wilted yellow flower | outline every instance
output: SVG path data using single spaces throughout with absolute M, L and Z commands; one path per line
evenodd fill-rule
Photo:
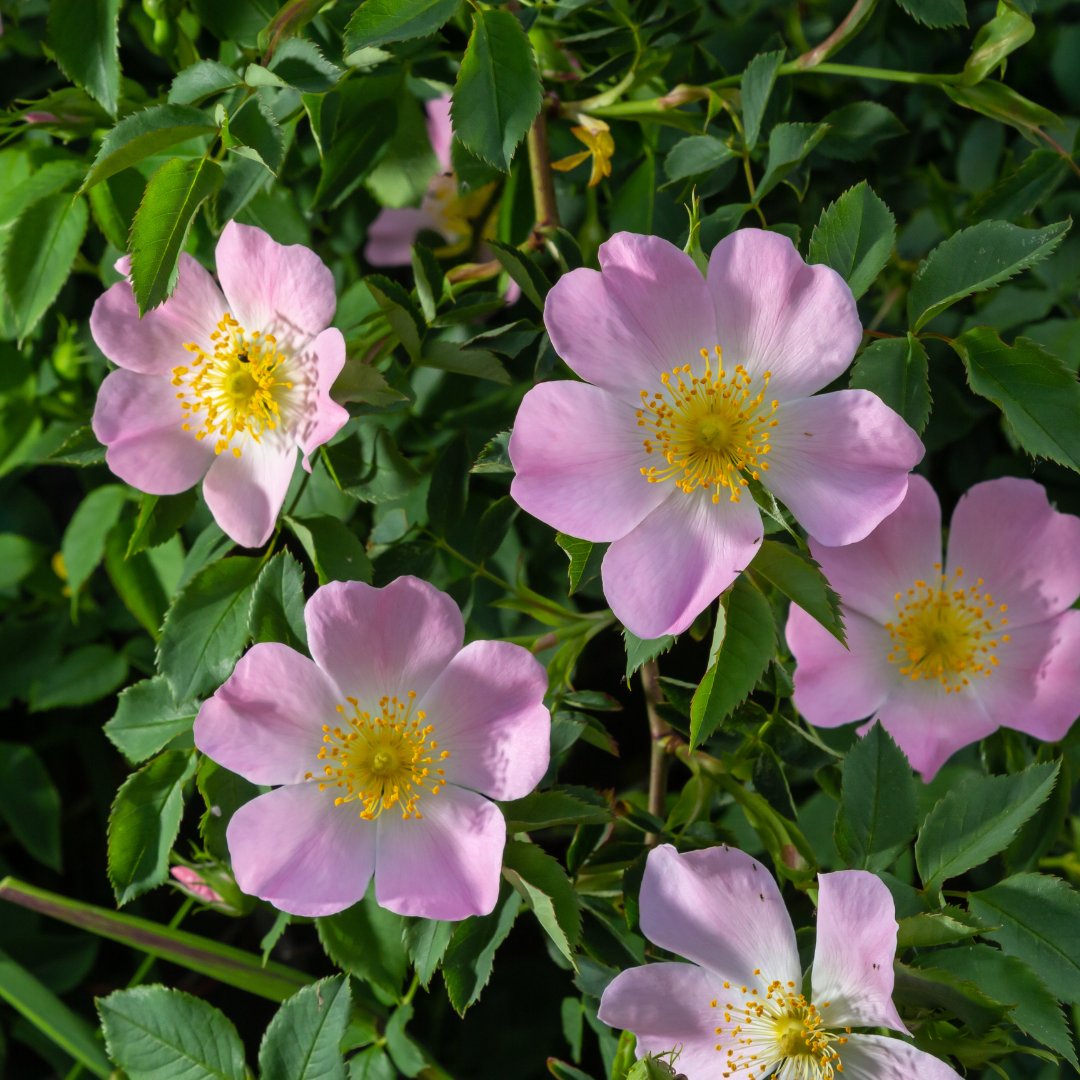
M 592 170 L 588 186 L 596 186 L 601 179 L 611 175 L 611 159 L 614 153 L 615 145 L 609 127 L 604 121 L 583 115 L 579 126 L 574 126 L 571 130 L 575 137 L 588 148 L 584 151 L 573 154 L 551 164 L 552 168 L 562 171 L 568 171 L 592 157 Z

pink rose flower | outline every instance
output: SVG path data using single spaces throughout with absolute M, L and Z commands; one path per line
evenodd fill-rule
M 1062 738 L 1080 712 L 1080 611 L 1068 610 L 1080 592 L 1080 519 L 1053 510 L 1042 487 L 1031 480 L 1003 478 L 975 485 L 960 500 L 952 517 L 946 557 L 942 561 L 940 504 L 928 481 L 913 475 L 904 503 L 863 541 L 840 549 L 811 543 L 811 550 L 843 602 L 849 649 L 845 649 L 801 609 L 792 605 L 785 634 L 796 661 L 794 703 L 811 724 L 829 728 L 869 717 L 880 721 L 927 781 L 955 751 L 1006 726 L 1051 742 Z
M 166 302 L 141 318 L 128 280 L 113 285 L 96 301 L 89 324 L 96 344 L 121 369 L 108 374 L 100 389 L 92 422 L 95 435 L 107 447 L 106 462 L 117 476 L 142 491 L 163 496 L 185 491 L 204 477 L 203 494 L 216 521 L 235 542 L 253 548 L 269 538 L 294 471 L 298 446 L 310 471 L 308 455 L 337 432 L 348 419 L 348 412 L 330 399 L 329 390 L 345 362 L 344 338 L 329 325 L 337 303 L 332 275 L 320 258 L 306 246 L 281 246 L 260 229 L 230 222 L 223 231 L 215 251 L 219 284 L 194 258 L 181 253 L 177 288 Z M 127 275 L 131 263 L 124 257 L 116 268 Z
M 186 892 L 206 903 L 225 904 L 225 900 L 212 886 L 208 885 L 202 875 L 194 868 L 182 865 L 177 865 L 170 868 L 170 874 Z
M 882 1027 L 908 1033 L 891 1000 L 897 928 L 893 899 L 885 885 L 871 873 L 854 870 L 820 875 L 816 949 L 810 979 L 811 991 L 805 991 L 794 930 L 775 881 L 763 865 L 745 853 L 725 846 L 683 854 L 666 844 L 649 853 L 640 894 L 641 931 L 655 944 L 692 962 L 655 963 L 622 972 L 605 989 L 598 1012 L 603 1023 L 635 1033 L 639 1055 L 681 1049 L 675 1067 L 691 1080 L 772 1076 L 784 1080 L 959 1080 L 958 1074 L 942 1061 L 896 1038 L 851 1033 L 853 1027 Z
M 650 638 L 682 632 L 748 565 L 763 540 L 761 516 L 746 484 L 754 478 L 784 502 L 808 532 L 826 544 L 846 544 L 861 539 L 899 504 L 906 490 L 908 472 L 923 456 L 921 441 L 900 417 L 869 391 L 847 390 L 811 397 L 848 367 L 862 336 L 853 295 L 838 274 L 826 266 L 805 264 L 788 238 L 779 234 L 744 228 L 715 247 L 705 279 L 689 256 L 661 238 L 619 232 L 599 249 L 601 272 L 581 268 L 564 275 L 548 295 L 544 319 L 555 349 L 585 382 L 549 382 L 530 389 L 520 407 L 508 449 L 517 474 L 510 491 L 522 508 L 561 531 L 594 542 L 612 542 L 602 564 L 603 590 L 614 613 L 636 636 Z
M 257 643 L 240 661 L 231 677 L 202 707 L 195 723 L 195 745 L 212 759 L 257 784 L 282 785 L 238 808 L 226 828 L 235 878 L 242 890 L 297 915 L 320 916 L 338 912 L 362 899 L 373 876 L 377 903 L 399 914 L 451 921 L 491 912 L 497 899 L 506 829 L 500 809 L 489 799 L 514 799 L 528 794 L 543 776 L 549 762 L 550 716 L 542 701 L 548 682 L 543 668 L 525 648 L 505 642 L 475 641 L 463 647 L 464 623 L 453 599 L 419 579 L 403 576 L 380 590 L 358 582 L 333 582 L 317 590 L 304 608 L 312 660 L 279 643 Z

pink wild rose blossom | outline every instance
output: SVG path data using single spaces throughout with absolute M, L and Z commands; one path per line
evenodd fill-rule
M 748 566 L 763 540 L 761 516 L 747 485 L 754 478 L 787 505 L 801 524 L 822 542 L 842 545 L 861 539 L 901 502 L 910 469 L 922 458 L 922 443 L 901 417 L 870 392 L 855 389 L 811 396 L 846 370 L 861 340 L 862 329 L 851 290 L 833 269 L 804 263 L 791 241 L 779 234 L 744 228 L 718 243 L 704 278 L 690 257 L 660 237 L 618 233 L 599 248 L 600 272 L 579 268 L 563 276 L 548 294 L 544 320 L 556 351 L 585 382 L 557 381 L 533 387 L 521 403 L 508 449 L 516 472 L 511 494 L 525 510 L 563 532 L 594 542 L 612 542 L 601 567 L 605 596 L 616 616 L 635 634 L 646 639 L 680 632 Z
M 498 896 L 506 826 L 495 800 L 522 798 L 538 784 L 549 763 L 550 716 L 542 701 L 548 682 L 543 668 L 525 648 L 500 641 L 475 641 L 463 647 L 464 623 L 453 599 L 422 580 L 402 576 L 380 590 L 358 582 L 333 582 L 315 591 L 304 611 L 311 659 L 280 643 L 257 643 L 239 662 L 232 676 L 202 707 L 195 723 L 195 745 L 212 759 L 256 784 L 281 785 L 238 808 L 226 828 L 235 878 L 241 889 L 293 914 L 322 917 L 342 910 L 362 899 L 373 876 L 377 903 L 402 915 L 451 920 L 490 913 Z
M 598 1015 L 604 1023 L 636 1034 L 638 1055 L 679 1050 L 674 1066 L 691 1080 L 772 1078 L 789 1080 L 959 1080 L 958 1074 L 941 1060 L 897 1038 L 851 1032 L 852 1028 L 885 1028 L 908 1033 L 892 1002 L 897 926 L 893 900 L 886 886 L 869 872 L 854 870 L 819 875 L 817 939 L 809 991 L 805 991 L 795 932 L 774 879 L 761 863 L 739 850 L 723 846 L 682 854 L 666 844 L 649 853 L 640 894 L 640 924 L 647 939 L 691 961 L 654 963 L 622 972 L 604 990 Z
M 1080 611 L 1068 610 L 1080 592 L 1080 518 L 1053 510 L 1041 485 L 1026 479 L 1003 478 L 974 485 L 960 500 L 952 516 L 946 557 L 942 560 L 941 509 L 936 495 L 927 480 L 913 475 L 904 503 L 861 542 L 838 549 L 811 542 L 811 551 L 842 600 L 849 648 L 845 649 L 799 607 L 792 605 L 785 631 L 796 662 L 794 704 L 811 724 L 828 728 L 868 718 L 879 720 L 926 780 L 930 780 L 950 755 L 1004 726 L 1053 742 L 1062 738 L 1080 712 Z
M 298 446 L 310 471 L 308 455 L 337 432 L 348 419 L 348 412 L 330 399 L 329 390 L 346 361 L 343 335 L 329 325 L 337 303 L 332 275 L 319 257 L 304 245 L 281 246 L 260 229 L 230 222 L 221 233 L 216 252 L 218 283 L 192 256 L 180 254 L 178 283 L 170 299 L 141 318 L 128 280 L 114 284 L 96 302 L 89 322 L 96 345 L 119 367 L 102 382 L 92 421 L 94 433 L 107 448 L 106 460 L 113 473 L 139 490 L 160 496 L 180 493 L 203 479 L 203 495 L 217 523 L 235 542 L 251 548 L 262 545 L 270 536 L 294 471 Z M 130 260 L 123 258 L 116 268 L 127 275 Z

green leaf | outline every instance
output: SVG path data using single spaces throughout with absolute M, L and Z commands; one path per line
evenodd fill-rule
M 254 557 L 232 557 L 211 564 L 197 573 L 178 596 L 166 616 L 158 646 L 159 667 L 171 686 L 176 700 L 183 701 L 199 697 L 216 688 L 227 678 L 248 640 L 248 615 L 253 590 L 262 562 Z
M 229 858 L 227 839 L 227 829 L 233 815 L 237 809 L 260 794 L 260 789 L 249 781 L 222 767 L 212 760 L 204 756 L 200 760 L 195 782 L 206 808 L 199 821 L 199 832 L 208 853 L 226 863 Z
M 670 181 L 678 181 L 710 173 L 738 156 L 721 140 L 712 136 L 703 135 L 686 137 L 679 142 L 665 156 L 664 171 Z
M 741 83 L 743 126 L 746 150 L 753 150 L 756 145 L 767 105 L 780 67 L 784 58 L 784 50 L 757 54 L 750 62 L 744 72 Z
M 961 909 L 949 906 L 942 911 L 932 912 L 922 912 L 900 919 L 898 925 L 897 948 L 899 952 L 909 948 L 925 948 L 967 939 L 983 933 L 983 926 L 970 915 Z
M 402 939 L 405 919 L 377 905 L 372 887 L 364 899 L 338 914 L 317 918 L 316 923 L 319 940 L 330 959 L 345 972 L 373 985 L 395 1000 L 400 1000 L 403 982 L 407 971 L 407 959 Z
M 85 200 L 62 193 L 43 197 L 23 211 L 10 229 L 0 255 L 0 278 L 11 306 L 16 336 L 21 342 L 31 332 L 56 298 L 69 276 L 86 231 L 89 215 Z
M 104 556 L 107 536 L 117 521 L 130 493 L 126 486 L 111 484 L 95 488 L 86 496 L 72 515 L 61 542 L 61 552 L 69 586 L 72 593 L 72 613 L 78 609 L 78 593 Z
M 876 143 L 903 135 L 907 130 L 904 125 L 891 110 L 877 102 L 869 101 L 857 101 L 841 107 L 827 114 L 823 121 L 830 127 L 819 146 L 819 150 L 823 155 L 845 161 L 856 161 L 873 155 Z
M 450 295 L 449 286 L 432 250 L 424 244 L 414 243 L 411 250 L 411 262 L 417 295 L 424 319 L 429 323 L 436 318 L 439 307 L 444 299 Z
M 176 704 L 170 687 L 165 677 L 157 676 L 127 687 L 118 697 L 116 712 L 104 727 L 105 734 L 130 763 L 141 763 L 166 747 L 175 737 L 191 731 L 198 707 L 192 702 Z
M 301 990 L 283 1004 L 270 1022 L 259 1048 L 259 1080 L 345 1080 L 345 1064 L 339 1047 L 349 1021 L 350 993 L 347 977 L 337 976 L 322 980 Z
M 195 756 L 189 751 L 165 751 L 140 770 L 130 775 L 120 788 L 110 811 L 108 827 L 108 873 L 119 907 L 163 882 L 168 878 L 168 856 L 178 831 L 183 808 L 183 786 L 195 773 Z
M 937 970 L 946 970 L 971 982 L 995 1000 L 1011 1006 L 1010 1017 L 1020 1029 L 1038 1040 L 1068 1061 L 1076 1069 L 1078 1065 L 1069 1025 L 1058 1003 L 1035 972 L 1021 960 L 986 945 L 971 944 L 964 947 L 936 951 L 925 956 L 925 962 Z
M 353 531 L 336 517 L 329 515 L 319 515 L 306 518 L 285 517 L 284 521 L 300 542 L 312 562 L 321 585 L 333 580 L 371 582 L 372 565 L 363 545 Z
M 563 533 L 556 533 L 556 543 L 566 554 L 570 562 L 568 570 L 569 580 L 569 595 L 573 595 L 583 585 L 596 578 L 600 571 L 603 549 L 589 541 L 578 539 Z
M 511 378 L 500 360 L 493 353 L 486 350 L 466 348 L 455 342 L 447 340 L 431 340 L 424 345 L 423 354 L 417 361 L 421 365 L 471 377 L 484 379 L 505 385 L 510 384 Z
M 946 28 L 956 26 L 967 26 L 966 0 L 897 0 L 898 4 L 919 23 L 932 28 Z
M 1028 14 L 1008 2 L 999 3 L 996 16 L 980 28 L 973 43 L 972 52 L 964 65 L 963 74 L 965 83 L 972 84 L 979 82 L 993 72 L 1010 54 L 1024 45 L 1034 36 L 1035 30 L 1033 22 Z
M 625 678 L 628 684 L 633 674 L 646 663 L 655 659 L 670 649 L 676 639 L 673 635 L 665 635 L 657 639 L 641 639 L 624 628 L 622 632 L 626 654 L 626 663 Z
M 331 139 L 329 132 L 323 131 L 323 140 L 330 142 L 324 149 L 320 176 L 314 199 L 313 209 L 334 209 L 350 196 L 374 168 L 394 133 L 396 112 L 386 100 L 359 102 L 362 116 L 343 115 Z
M 1072 223 L 1067 220 L 1039 229 L 1027 229 L 1002 221 L 985 221 L 956 233 L 935 248 L 917 268 L 908 297 L 908 315 L 911 328 L 917 332 L 936 316 L 961 299 L 996 286 L 1045 259 L 1057 248 Z
M 124 557 L 129 558 L 140 551 L 157 547 L 172 538 L 190 516 L 196 504 L 195 490 L 191 490 L 175 495 L 160 496 L 144 494 L 140 501 L 139 512 Z
M 723 720 L 749 695 L 771 660 L 775 649 L 775 630 L 771 608 L 759 589 L 745 576 L 740 576 L 726 598 L 726 631 L 715 658 L 694 695 L 691 706 L 691 744 L 694 749 L 709 738 Z
M 112 1071 L 95 1032 L 83 1018 L 74 1012 L 50 990 L 4 952 L 0 950 L 0 998 L 17 1011 L 40 1032 L 92 1074 L 102 1080 L 109 1080 Z
M 251 637 L 254 642 L 277 641 L 298 649 L 306 649 L 306 625 L 304 619 L 304 577 L 302 567 L 288 551 L 281 551 L 268 562 L 259 574 L 252 597 L 249 624 Z
M 1040 137 L 1042 128 L 1049 126 L 1060 127 L 1062 122 L 1053 112 L 1029 100 L 1002 83 L 994 81 L 985 81 L 974 86 L 942 84 L 941 88 L 955 103 L 980 113 L 998 122 L 1011 125 L 1032 141 Z
M 197 136 L 215 133 L 218 128 L 203 111 L 184 104 L 165 104 L 150 107 L 126 117 L 107 133 L 83 183 L 84 191 L 100 181 L 153 155 Z
M 991 329 L 979 327 L 962 334 L 954 343 L 963 360 L 969 385 L 974 392 L 990 400 L 1002 410 L 1009 425 L 1023 449 L 1033 456 L 1048 458 L 1080 472 L 1080 426 L 1075 422 L 1080 409 L 1080 387 L 1075 374 L 1055 356 L 1033 341 L 1019 337 L 1013 347 L 1006 346 Z
M 218 61 L 205 59 L 186 67 L 175 76 L 168 92 L 168 103 L 179 105 L 197 105 L 209 98 L 241 85 L 241 78 L 233 69 Z
M 13 533 L 0 533 L 0 590 L 6 590 L 15 586 L 24 579 L 42 562 L 46 550 L 44 546 L 24 536 Z
M 464 438 L 457 438 L 438 453 L 432 473 L 427 498 L 428 525 L 437 536 L 445 537 L 451 529 L 456 528 L 463 519 L 468 497 L 470 455 Z
M 888 262 L 895 242 L 895 219 L 886 205 L 864 180 L 848 190 L 824 210 L 811 238 L 809 252 L 809 262 L 822 263 L 837 271 L 847 282 L 856 299 L 864 294 Z
M 457 924 L 451 922 L 418 918 L 410 920 L 403 929 L 403 942 L 408 958 L 413 965 L 421 986 L 426 990 L 441 962 Z
M 532 257 L 527 253 L 516 248 L 494 241 L 488 241 L 496 258 L 514 282 L 521 288 L 522 292 L 538 309 L 543 310 L 546 296 L 551 287 L 551 283 Z
M 26 851 L 36 859 L 57 872 L 61 870 L 60 823 L 60 797 L 40 758 L 30 746 L 0 741 L 0 816 Z
M 77 648 L 52 667 L 47 677 L 31 685 L 29 704 L 31 712 L 39 712 L 51 709 L 84 705 L 98 700 L 111 694 L 124 682 L 128 669 L 127 659 L 107 644 L 95 643 Z
M 452 100 L 452 116 L 455 135 L 471 153 L 507 173 L 515 150 L 541 108 L 541 88 L 532 47 L 519 22 L 510 12 L 501 10 L 477 10 L 473 16 L 473 28 L 459 71 Z
M 1035 764 L 1021 773 L 1005 776 L 971 776 L 950 791 L 932 810 L 922 825 L 915 849 L 916 862 L 926 891 L 937 892 L 944 882 L 980 865 L 1006 848 L 1021 827 L 1045 801 L 1057 780 L 1058 764 Z
M 591 788 L 575 787 L 553 789 L 533 793 L 525 797 L 500 804 L 507 823 L 508 833 L 528 832 L 560 825 L 594 824 L 609 821 L 612 813 L 605 800 Z
M 71 81 L 84 89 L 112 115 L 116 115 L 120 93 L 120 76 L 118 28 L 120 0 L 52 0 L 48 9 L 48 41 L 57 62 Z
M 115 591 L 125 606 L 155 641 L 159 640 L 161 627 L 168 605 L 168 597 L 175 589 L 183 558 L 181 541 L 177 536 L 159 548 L 135 554 L 129 558 L 125 557 L 129 529 L 123 519 L 113 527 L 106 540 L 105 568 Z
M 999 944 L 1006 953 L 1022 960 L 1038 974 L 1056 998 L 1073 1004 L 1080 1003 L 1080 895 L 1062 879 L 1042 874 L 1026 873 L 1010 877 L 987 889 L 970 894 L 969 909 L 987 928 L 982 935 Z
M 766 160 L 766 169 L 756 189 L 755 202 L 758 203 L 807 157 L 828 131 L 827 124 L 791 123 L 780 123 L 773 127 L 769 134 L 768 153 Z
M 932 403 L 930 391 L 928 358 L 925 347 L 919 338 L 909 333 L 907 337 L 882 339 L 872 342 L 861 354 L 852 368 L 849 385 L 854 389 L 865 389 L 874 393 L 899 414 L 918 433 L 922 433 L 929 418 Z
M 224 138 L 225 144 L 232 151 L 259 163 L 272 173 L 276 175 L 284 155 L 284 133 L 269 106 L 258 97 L 252 97 L 244 108 L 238 110 L 229 124 Z
M 1052 194 L 1065 178 L 1068 168 L 1066 160 L 1053 151 L 1040 149 L 1030 152 L 1016 169 L 1004 176 L 980 197 L 970 204 L 969 213 L 972 218 L 991 218 L 1014 219 L 1030 212 Z
M 879 871 L 888 868 L 909 845 L 915 833 L 918 818 L 915 780 L 906 757 L 880 723 L 875 722 L 871 730 L 854 744 L 845 757 L 843 765 L 840 808 L 836 819 L 834 837 L 838 850 L 848 866 L 863 870 Z
M 396 282 L 381 275 L 367 275 L 364 280 L 393 330 L 397 335 L 410 358 L 415 361 L 419 358 L 421 343 L 427 327 L 421 313 L 416 307 L 408 293 Z
M 460 1016 L 478 999 L 492 972 L 495 952 L 508 935 L 522 904 L 521 896 L 513 889 L 504 884 L 495 909 L 489 915 L 472 918 L 457 925 L 443 961 L 442 973 L 450 1003 Z
M 439 30 L 455 14 L 461 0 L 366 0 L 355 11 L 346 28 L 344 43 L 346 56 L 361 49 L 428 36 Z
M 295 37 L 286 40 L 276 49 L 269 65 L 269 70 L 286 84 L 306 94 L 322 94 L 328 92 L 338 83 L 343 73 L 339 67 L 326 58 L 313 42 L 303 38 Z
M 538 920 L 556 947 L 576 970 L 574 950 L 581 937 L 581 914 L 576 893 L 559 862 L 535 844 L 512 840 L 506 844 L 504 855 L 504 875 L 529 903 Z
M 155 985 L 117 991 L 96 1001 L 109 1054 L 130 1080 L 159 1080 L 163 1077 L 182 1077 L 186 1080 L 244 1080 L 246 1073 L 243 1046 L 234 1026 L 219 1010 L 202 999 L 180 991 Z
M 141 315 L 163 302 L 175 286 L 177 261 L 193 218 L 202 203 L 221 187 L 223 176 L 220 166 L 211 160 L 174 158 L 160 167 L 150 179 L 132 226 L 131 237 L 131 282 Z
M 847 643 L 840 607 L 840 598 L 832 589 L 817 563 L 808 555 L 789 545 L 765 539 L 749 568 L 753 576 L 771 584 L 783 595 L 802 608 L 843 644 Z
M 365 1049 L 351 1059 L 349 1076 L 350 1080 L 398 1080 L 398 1073 L 383 1047 L 373 1046 Z

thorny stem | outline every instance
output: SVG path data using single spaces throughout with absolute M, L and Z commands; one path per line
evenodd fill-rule
M 656 660 L 650 660 L 641 667 L 641 680 L 651 738 L 648 801 L 647 807 L 650 814 L 659 818 L 663 818 L 666 797 L 667 777 L 670 759 L 666 741 L 672 730 L 660 715 L 657 706 L 664 698 L 659 682 L 659 669 Z M 647 847 L 655 846 L 659 840 L 659 834 L 649 832 L 644 839 Z
M 554 189 L 544 107 L 542 108 L 529 130 L 527 137 L 530 173 L 535 210 L 535 221 L 534 232 L 542 233 L 558 227 L 560 223 Z

